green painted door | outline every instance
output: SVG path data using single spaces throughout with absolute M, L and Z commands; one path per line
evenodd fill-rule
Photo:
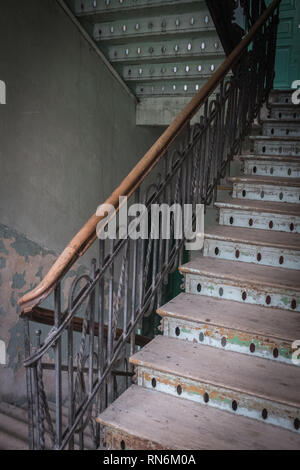
M 280 21 L 278 31 L 276 65 L 275 69 L 276 73 L 274 87 L 276 89 L 290 89 L 293 81 L 296 80 L 300 80 L 300 0 L 282 0 L 280 8 Z

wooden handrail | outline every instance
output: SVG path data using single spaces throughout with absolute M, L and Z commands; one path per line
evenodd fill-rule
M 176 138 L 188 124 L 192 118 L 211 95 L 222 80 L 237 62 L 243 53 L 248 47 L 258 31 L 273 13 L 279 5 L 281 0 L 274 0 L 261 16 L 246 36 L 238 45 L 196 95 L 192 99 L 136 165 L 122 182 L 107 199 L 104 204 L 110 204 L 118 210 L 119 204 L 119 196 L 125 196 L 130 197 L 141 184 Z M 58 258 L 38 286 L 28 293 L 23 296 L 18 302 L 21 307 L 22 313 L 30 312 L 33 308 L 47 298 L 64 275 L 75 262 L 89 247 L 96 239 L 96 227 L 103 217 L 98 217 L 95 212 L 87 222 L 71 241 Z

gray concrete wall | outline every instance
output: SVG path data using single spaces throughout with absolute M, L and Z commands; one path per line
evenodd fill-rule
M 0 21 L 0 79 L 5 81 L 7 86 L 7 104 L 0 107 L 0 148 L 1 170 L 0 201 L 0 221 L 6 225 L 15 228 L 33 240 L 52 249 L 61 250 L 95 210 L 98 204 L 104 200 L 160 134 L 162 129 L 144 128 L 135 126 L 135 103 L 126 93 L 89 46 L 55 0 L 17 0 L 13 2 L 2 2 Z
M 0 29 L 0 79 L 7 83 L 7 104 L 0 106 L 0 339 L 5 341 L 7 348 L 7 366 L 0 365 L 0 398 L 11 401 L 22 401 L 25 396 L 25 379 L 22 365 L 23 353 L 23 336 L 22 325 L 17 312 L 17 300 L 41 280 L 59 253 L 97 208 L 128 173 L 132 167 L 162 132 L 160 128 L 136 127 L 135 122 L 135 103 L 112 75 L 83 38 L 55 0 L 16 0 L 12 2 L 1 2 Z

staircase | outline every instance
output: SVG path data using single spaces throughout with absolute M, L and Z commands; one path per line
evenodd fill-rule
M 162 318 L 163 333 L 129 359 L 136 369 L 137 385 L 133 385 L 100 415 L 97 421 L 106 427 L 106 446 L 112 449 L 300 449 L 300 367 L 292 361 L 293 342 L 300 339 L 300 160 L 300 109 L 292 105 L 290 92 L 274 91 L 270 97 L 270 116 L 263 121 L 262 134 L 251 138 L 253 153 L 235 157 L 243 165 L 243 175 L 227 179 L 232 185 L 232 197 L 215 205 L 219 211 L 219 225 L 206 234 L 203 255 L 180 267 L 180 271 L 185 277 L 185 292 L 157 310 Z
M 224 61 L 225 53 L 208 9 L 205 0 L 77 0 L 69 3 L 74 14 L 134 96 L 138 99 L 136 119 L 137 124 L 156 125 L 168 125 L 214 72 Z

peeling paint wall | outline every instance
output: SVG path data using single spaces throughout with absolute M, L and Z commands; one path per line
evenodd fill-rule
M 0 227 L 0 339 L 4 341 L 6 345 L 6 365 L 0 365 L 0 399 L 23 401 L 25 396 L 25 391 L 24 370 L 22 364 L 24 350 L 23 329 L 23 322 L 19 317 L 17 310 L 17 301 L 22 295 L 37 284 L 55 259 L 56 254 L 52 251 L 44 249 L 17 232 L 1 224 Z
M 0 337 L 7 345 L 7 367 L 0 365 L 0 398 L 10 401 L 23 401 L 25 394 L 25 382 L 22 364 L 23 344 L 23 329 L 17 311 L 17 300 L 40 281 L 61 251 L 97 208 L 128 173 L 134 165 L 162 132 L 161 128 L 137 127 L 135 123 L 135 103 L 110 73 L 57 3 L 53 0 L 16 0 L 2 5 L 0 19 L 0 79 L 6 82 L 7 91 L 6 104 L 0 106 L 0 224 L 0 270 Z M 70 274 L 67 283 L 71 282 L 77 271 L 76 266 Z
M 58 254 L 53 251 L 45 249 L 16 231 L 0 224 L 0 339 L 6 343 L 6 365 L 0 365 L 0 401 L 4 400 L 10 402 L 23 403 L 26 397 L 25 371 L 23 366 L 24 350 L 23 320 L 19 316 L 18 299 L 37 285 L 55 260 Z M 66 304 L 71 284 L 75 277 L 87 271 L 87 268 L 83 265 L 76 263 L 65 279 L 62 289 L 62 302 Z M 31 332 L 41 328 L 44 337 L 49 327 L 31 322 Z M 50 296 L 42 305 L 46 308 L 53 308 L 53 296 Z

